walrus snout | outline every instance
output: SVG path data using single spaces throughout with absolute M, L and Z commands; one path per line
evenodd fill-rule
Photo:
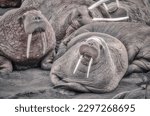
M 32 41 L 32 36 L 38 33 L 41 33 L 41 36 L 43 36 L 42 38 L 43 50 L 43 54 L 47 53 L 46 52 L 47 45 L 46 41 L 46 37 L 45 32 L 49 24 L 47 19 L 45 17 L 41 12 L 41 11 L 35 10 L 33 10 L 25 12 L 21 18 L 24 28 L 26 34 L 28 34 L 27 45 L 27 49 L 26 54 L 27 58 L 31 57 L 29 56 L 31 43 Z
M 98 56 L 98 50 L 94 47 L 92 43 L 88 44 L 84 44 L 80 46 L 79 50 L 80 54 L 89 59 L 89 61 L 92 57 L 92 59 L 96 59 Z
M 73 72 L 74 75 L 78 69 L 78 68 L 80 64 L 81 63 L 87 66 L 88 70 L 87 68 L 87 79 L 89 76 L 90 70 L 94 60 L 97 59 L 98 55 L 99 51 L 98 53 L 98 48 L 96 43 L 95 42 L 88 40 L 90 41 L 86 41 L 86 43 L 82 44 L 79 49 L 80 57 L 77 63 Z

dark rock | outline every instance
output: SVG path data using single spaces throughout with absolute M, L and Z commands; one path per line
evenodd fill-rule
M 20 7 L 21 5 L 21 0 L 0 0 L 0 7 L 3 8 L 16 7 Z

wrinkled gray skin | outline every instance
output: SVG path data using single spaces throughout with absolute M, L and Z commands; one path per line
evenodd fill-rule
M 127 53 L 125 48 L 123 44 L 117 39 L 109 35 L 101 33 L 97 33 L 93 32 L 93 33 L 88 32 L 74 37 L 68 44 L 65 53 L 59 58 L 55 61 L 53 65 L 50 73 L 50 77 L 51 81 L 55 86 L 55 88 L 63 88 L 58 91 L 63 92 L 63 94 L 70 94 L 68 90 L 72 90 L 82 92 L 92 92 L 101 93 L 113 91 L 118 85 L 118 84 L 124 75 L 126 71 L 128 66 L 128 62 Z M 87 72 L 89 64 L 91 57 L 93 60 L 91 67 L 89 77 L 87 77 Z M 76 71 L 76 73 L 73 73 L 75 68 L 78 61 L 81 56 L 83 56 L 83 57 L 79 66 Z M 96 38 L 96 40 L 94 39 L 92 38 Z
M 56 43 L 55 34 L 52 28 L 52 27 L 46 18 L 42 15 L 40 11 L 34 10 L 36 9 L 31 7 L 27 7 L 25 8 L 21 8 L 9 11 L 2 16 L 0 20 L 0 73 L 7 73 L 12 72 L 13 69 L 19 69 L 17 70 L 38 66 L 40 65 L 43 69 L 50 69 L 54 53 Z M 26 52 L 27 54 L 27 42 L 29 33 L 31 35 L 32 33 L 32 37 L 31 44 L 29 54 L 30 54 L 28 58 L 27 57 Z M 47 46 L 46 44 L 45 52 L 43 54 L 43 48 L 42 39 L 45 37 Z M 45 33 L 45 36 L 42 34 Z
M 64 53 L 67 46 L 67 43 L 73 38 L 82 33 L 87 32 L 94 32 L 105 33 L 117 38 L 118 39 L 124 44 L 126 48 L 128 53 L 129 65 L 126 75 L 133 73 L 148 72 L 150 69 L 150 45 L 150 27 L 142 24 L 135 23 L 121 22 L 123 23 L 117 22 L 113 23 L 114 22 L 105 23 L 92 23 L 84 26 L 79 29 L 63 41 L 59 50 L 58 57 L 62 55 L 62 53 Z
M 59 40 L 63 39 L 64 36 L 67 35 L 81 26 L 82 26 L 82 22 L 80 22 L 81 19 L 85 19 L 84 20 L 91 18 L 89 19 L 92 19 L 92 16 L 98 17 L 102 17 L 101 11 L 97 8 L 91 11 L 87 10 L 88 6 L 92 5 L 95 2 L 92 0 L 25 0 L 22 5 L 21 7 L 29 6 L 33 6 L 42 11 L 42 12 L 47 18 L 52 25 L 55 32 L 56 32 L 56 36 L 57 40 Z

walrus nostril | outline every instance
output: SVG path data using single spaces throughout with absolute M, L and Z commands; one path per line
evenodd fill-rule
M 41 17 L 39 16 L 35 16 L 34 19 L 36 21 L 40 21 L 41 19 Z
M 87 43 L 91 46 L 93 46 L 93 43 Z

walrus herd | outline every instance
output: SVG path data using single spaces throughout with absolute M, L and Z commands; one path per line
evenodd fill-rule
M 35 67 L 41 67 L 42 69 L 50 71 L 50 79 L 54 86 L 54 89 L 67 91 L 67 95 L 70 91 L 77 92 L 100 93 L 110 92 L 116 89 L 122 78 L 134 73 L 145 73 L 150 71 L 150 26 L 149 28 L 150 20 L 150 3 L 146 0 L 142 4 L 140 0 L 136 3 L 132 2 L 129 0 L 116 0 L 112 1 L 106 0 L 63 0 L 24 0 L 20 8 L 10 10 L 0 17 L 0 74 L 6 74 L 10 73 L 14 70 L 22 70 Z

